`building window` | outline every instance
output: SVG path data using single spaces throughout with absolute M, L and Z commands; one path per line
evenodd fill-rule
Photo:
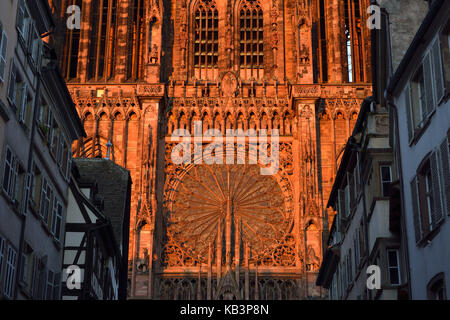
M 46 295 L 46 300 L 53 300 L 54 284 L 54 277 L 55 273 L 53 271 L 49 270 L 48 271 L 47 276 Z
M 264 49 L 264 32 L 263 11 L 258 1 L 243 1 L 240 8 L 239 19 L 239 30 L 240 52 L 240 61 L 241 75 L 244 79 L 259 78 L 263 77 Z
M 22 207 L 22 199 L 25 180 L 25 173 L 17 157 L 13 152 L 9 146 L 6 147 L 3 175 L 3 180 L 2 187 L 10 201 L 12 201 L 16 209 L 20 211 Z
M 29 38 L 29 33 L 31 28 L 32 22 L 31 16 L 29 12 L 28 8 L 25 2 L 25 0 L 19 0 L 16 24 L 17 30 L 18 30 L 19 38 L 26 46 Z
M 427 286 L 427 295 L 429 300 L 445 300 L 447 299 L 446 295 L 445 278 L 444 273 L 439 273 L 431 280 Z
M 28 96 L 27 83 L 23 79 L 18 70 L 14 62 L 11 63 L 9 84 L 8 91 L 8 100 L 12 108 L 18 119 L 22 123 L 27 124 L 27 122 L 31 117 L 31 99 L 29 95 Z
M 56 273 L 50 270 L 47 270 L 47 280 L 45 294 L 45 299 L 48 300 L 59 300 L 60 298 L 60 291 L 61 273 Z
M 47 256 L 41 257 L 36 256 L 34 261 L 34 270 L 33 279 L 32 294 L 33 298 L 41 300 L 45 299 L 48 270 L 46 266 L 47 264 Z
M 41 172 L 38 167 L 35 163 L 33 163 L 31 172 L 30 197 L 29 196 L 30 205 L 35 214 L 39 212 L 39 208 L 40 200 L 41 192 L 40 194 L 42 183 L 42 176 Z
M 321 82 L 324 83 L 328 81 L 328 68 L 327 45 L 327 38 L 326 33 L 327 35 L 326 24 L 327 26 L 326 15 L 325 2 L 326 1 L 322 0 L 319 2 L 320 22 L 319 26 L 320 30 L 320 44 L 319 48 L 320 52 L 320 67 L 321 73 L 320 71 Z M 300 31 L 303 27 L 299 27 L 299 37 L 300 35 Z M 301 49 L 299 47 L 299 52 Z M 299 43 L 300 45 L 300 38 Z
M 16 273 L 16 259 L 17 253 L 15 249 L 10 245 L 8 245 L 6 259 L 5 278 L 4 289 L 4 295 L 10 299 L 14 298 L 13 297 L 14 289 L 14 285 Z
M 17 178 L 18 165 L 18 161 L 16 157 L 12 151 L 8 146 L 5 153 L 4 169 L 3 176 L 3 189 L 10 199 L 14 199 L 15 186 Z
M 441 198 L 440 174 L 439 151 L 434 151 L 427 157 L 425 159 L 419 167 L 417 174 L 411 182 L 411 192 L 414 218 L 416 242 L 418 242 L 428 236 L 430 232 L 436 229 L 443 218 L 443 214 Z
M 348 82 L 365 82 L 364 71 L 363 39 L 362 27 L 364 24 L 361 8 L 365 7 L 360 5 L 360 0 L 344 0 L 344 30 L 346 41 L 346 48 L 348 79 L 347 77 Z
M 361 259 L 360 248 L 360 238 L 359 229 L 360 228 L 356 229 L 353 238 L 354 254 L 355 268 L 355 273 L 358 269 L 360 264 Z
M 42 41 L 37 29 L 35 25 L 33 24 L 30 35 L 30 47 L 31 53 L 30 55 L 33 62 L 33 64 L 36 68 L 36 70 L 39 70 L 41 64 L 42 50 Z
M 443 204 L 444 212 L 450 213 L 450 139 L 446 138 L 441 142 L 439 150 L 441 169 L 442 170 L 441 175 L 441 184 L 443 191 Z
M 97 1 L 93 1 L 91 9 L 92 14 L 90 40 L 89 57 L 88 78 L 95 80 L 108 80 L 114 76 L 115 66 L 115 57 L 117 26 L 117 0 L 101 0 Z
M 5 258 L 6 240 L 6 239 L 1 236 L 0 237 L 0 280 L 3 279 L 3 269 Z
M 51 139 L 54 119 L 53 121 L 53 113 L 45 97 L 42 97 L 39 111 L 38 122 L 39 127 L 47 142 L 48 144 L 51 140 Z
M 6 69 L 7 52 L 8 38 L 6 33 L 3 29 L 3 27 L 0 23 L 0 82 L 4 82 L 5 79 Z
M 40 216 L 45 223 L 48 224 L 49 222 L 49 218 L 51 211 L 52 200 L 53 192 L 51 185 L 48 183 L 47 179 L 43 178 L 42 181 L 40 200 Z
M 63 208 L 61 202 L 57 199 L 56 195 L 54 198 L 53 205 L 52 219 L 51 226 L 51 232 L 54 236 L 56 241 L 60 241 L 61 237 L 61 230 L 62 222 Z
M 65 35 L 65 39 L 66 43 L 64 49 L 64 58 L 65 64 L 63 67 L 63 72 L 67 80 L 68 79 L 73 79 L 77 77 L 78 65 L 78 60 L 81 30 L 76 28 L 70 29 L 66 27 Z M 83 7 L 82 8 L 83 0 L 69 0 L 67 7 L 68 6 L 75 5 L 79 7 L 82 13 Z
M 21 262 L 22 266 L 21 277 L 21 281 L 22 285 L 27 292 L 30 293 L 32 292 L 32 288 L 35 262 L 36 257 L 35 256 L 32 249 L 29 245 L 25 243 L 24 248 L 22 254 L 22 260 Z
M 132 27 L 128 31 L 128 35 L 127 44 L 128 48 L 127 53 L 127 78 L 131 80 L 135 80 L 140 78 L 141 74 L 141 65 L 143 60 L 144 54 L 144 34 L 145 36 L 144 27 L 144 0 L 132 0 L 130 8 L 129 16 L 131 20 L 129 25 Z
M 392 180 L 392 170 L 390 165 L 381 165 L 380 168 L 381 187 L 382 191 L 382 196 L 387 198 L 390 194 L 390 187 Z
M 423 70 L 423 67 L 421 66 L 411 81 L 411 85 L 410 89 L 411 93 L 411 104 L 410 104 L 412 108 L 411 113 L 412 118 L 411 120 L 413 124 L 414 128 L 421 128 L 426 118 L 426 105 L 425 86 Z
M 439 40 L 437 37 L 432 43 L 421 65 L 412 78 L 409 85 L 406 87 L 405 94 L 406 113 L 407 119 L 409 140 L 413 139 L 424 126 L 442 99 L 445 93 L 441 53 Z
M 218 11 L 214 1 L 200 1 L 195 11 L 194 24 L 194 58 L 195 76 L 200 79 L 211 78 L 218 74 L 216 70 L 211 70 L 217 68 L 218 60 L 218 42 L 219 26 Z
M 389 274 L 389 280 L 391 285 L 399 285 L 401 280 L 400 277 L 399 255 L 399 253 L 397 249 L 388 249 L 387 252 L 387 263 Z

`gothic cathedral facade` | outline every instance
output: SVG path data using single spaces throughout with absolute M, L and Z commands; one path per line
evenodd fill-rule
M 333 213 L 325 208 L 343 149 L 355 123 L 362 100 L 371 94 L 370 31 L 367 26 L 369 0 L 51 0 L 51 6 L 62 27 L 76 6 L 81 9 L 81 28 L 59 28 L 54 38 L 64 75 L 88 136 L 73 144 L 73 156 L 108 158 L 129 170 L 133 180 L 130 226 L 129 298 L 175 299 L 301 299 L 321 296 L 315 280 Z M 177 129 L 206 132 L 213 129 L 224 133 L 228 129 L 268 133 L 267 153 L 274 142 L 273 132 L 278 131 L 279 169 L 274 175 L 261 175 L 261 161 L 249 162 L 249 138 L 224 140 L 222 152 L 212 151 L 215 157 L 231 156 L 234 161 L 210 164 L 193 159 L 198 150 L 206 152 L 208 143 L 194 139 L 183 140 L 192 151 L 188 162 L 174 163 L 172 155 L 180 142 L 173 137 Z M 246 161 L 236 161 L 242 155 Z

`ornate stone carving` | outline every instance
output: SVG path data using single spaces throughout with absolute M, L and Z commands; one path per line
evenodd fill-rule
M 235 74 L 231 72 L 227 72 L 223 77 L 221 82 L 222 96 L 225 97 L 233 97 L 235 96 L 238 89 L 238 80 Z

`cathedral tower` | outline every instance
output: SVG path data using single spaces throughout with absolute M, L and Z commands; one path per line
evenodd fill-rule
M 63 26 L 68 17 L 67 8 L 72 4 L 81 8 L 81 29 L 63 29 L 56 36 L 62 69 L 88 136 L 74 144 L 73 151 L 75 157 L 108 157 L 131 172 L 133 183 L 132 190 L 129 271 L 130 297 L 164 299 L 295 299 L 321 296 L 314 283 L 322 257 L 323 236 L 329 228 L 332 215 L 325 207 L 345 143 L 354 126 L 362 99 L 371 94 L 370 53 L 369 30 L 366 25 L 369 0 L 68 0 L 52 1 L 55 14 Z M 183 139 L 193 153 L 186 163 L 176 164 L 172 156 L 180 141 L 172 138 L 178 128 L 203 133 L 213 129 L 224 134 L 227 129 L 253 130 L 258 134 L 268 131 L 267 154 L 277 143 L 279 171 L 272 175 L 261 175 L 262 162 L 250 162 L 251 138 L 224 140 L 222 152 L 215 150 L 212 155 L 224 159 L 226 154 L 235 160 L 218 164 L 207 164 L 194 157 L 207 151 L 207 140 Z M 271 134 L 275 129 L 279 132 L 278 143 Z

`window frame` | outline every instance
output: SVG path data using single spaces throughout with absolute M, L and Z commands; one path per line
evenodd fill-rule
M 387 267 L 389 284 L 392 286 L 397 286 L 401 285 L 402 281 L 401 273 L 400 260 L 400 253 L 398 248 L 387 248 L 386 251 L 386 265 Z M 396 269 L 396 271 L 398 275 L 398 283 L 393 283 L 392 279 L 391 278 L 391 269 Z M 391 252 L 395 252 L 395 254 L 397 266 L 391 266 L 389 253 Z
M 238 56 L 238 63 L 241 77 L 245 79 L 250 79 L 252 78 L 259 79 L 264 76 L 265 62 L 265 38 L 264 11 L 260 1 L 242 1 L 237 12 L 237 36 L 239 45 Z M 252 15 L 255 10 L 256 12 L 256 18 Z M 250 35 L 249 39 L 246 35 Z
M 211 1 L 210 3 L 206 3 L 200 0 L 193 11 L 193 63 L 194 69 L 198 70 L 200 76 L 204 71 L 207 78 L 210 72 L 213 77 L 214 69 L 218 69 L 219 57 L 219 13 L 215 1 Z M 204 56 L 204 62 L 201 60 Z M 210 46 L 212 50 L 208 50 Z M 211 57 L 211 61 L 207 60 Z
M 381 197 L 389 197 L 389 194 L 385 194 L 385 188 L 384 184 L 391 184 L 393 180 L 393 175 L 392 164 L 390 163 L 381 163 L 379 166 L 380 174 Z M 384 181 L 383 176 L 383 168 L 389 168 L 389 172 L 390 180 L 388 181 Z M 390 192 L 390 186 L 387 191 Z
M 17 251 L 15 247 L 10 243 L 8 243 L 6 252 L 5 269 L 5 276 L 4 281 L 5 279 L 3 290 L 5 297 L 12 299 L 14 295 L 15 289 L 15 278 L 17 275 Z
M 8 40 L 8 36 L 5 30 L 3 30 L 3 25 L 0 24 L 0 82 L 5 83 L 7 71 L 6 73 L 7 65 L 7 58 Z
M 441 173 L 441 163 L 438 149 L 429 152 L 425 158 L 423 159 L 410 183 L 411 188 L 411 200 L 413 203 L 413 210 L 416 239 L 416 245 L 423 244 L 423 241 L 435 235 L 445 217 L 444 204 L 442 197 L 442 187 L 440 175 Z
M 428 300 L 446 300 L 447 298 L 446 287 L 445 278 L 445 274 L 442 272 L 437 274 L 428 282 L 427 287 L 427 296 Z M 436 294 L 437 294 L 437 290 L 436 286 L 442 290 L 443 295 L 441 299 L 437 299 Z
M 19 0 L 18 3 L 17 15 L 16 20 L 16 28 L 18 32 L 18 38 L 23 45 L 27 48 L 28 46 L 28 42 L 30 30 L 30 25 L 32 21 L 30 12 L 27 5 L 25 0 Z M 19 25 L 20 21 L 19 19 L 21 16 L 22 25 Z M 22 15 L 20 15 L 20 14 L 22 10 Z

